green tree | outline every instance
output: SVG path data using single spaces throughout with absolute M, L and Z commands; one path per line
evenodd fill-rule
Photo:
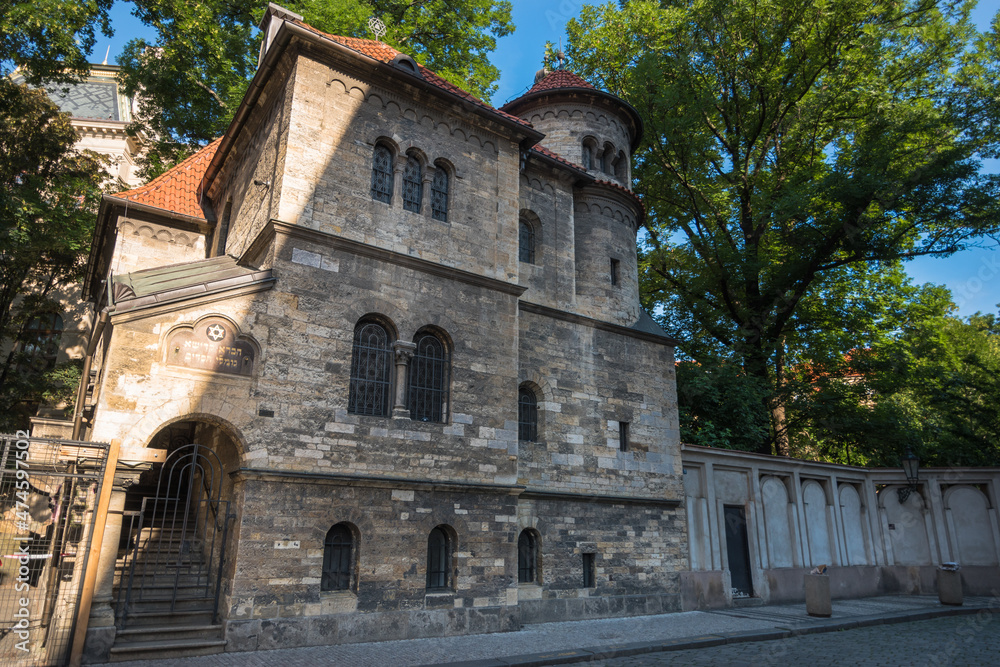
M 1000 179 L 980 173 L 980 159 L 999 150 L 1000 102 L 988 82 L 997 69 L 996 31 L 980 37 L 967 20 L 972 1 L 898 0 L 802 2 L 798 0 L 635 0 L 585 9 L 568 27 L 572 68 L 632 103 L 643 117 L 647 135 L 636 157 L 637 188 L 646 202 L 648 238 L 641 259 L 643 287 L 653 311 L 682 316 L 660 318 L 670 332 L 693 341 L 692 351 L 711 350 L 738 363 L 747 375 L 772 384 L 771 396 L 760 409 L 772 411 L 772 422 L 780 423 L 782 349 L 811 320 L 826 327 L 835 319 L 830 299 L 861 299 L 849 272 L 875 274 L 899 261 L 923 255 L 947 255 L 1000 226 Z M 773 438 L 762 438 L 757 451 L 772 452 Z M 826 305 L 826 313 L 808 312 L 810 301 Z
M 95 42 L 97 30 L 109 37 L 113 34 L 108 13 L 114 0 L 8 0 L 0 5 L 0 77 L 6 78 L 16 66 L 22 69 L 29 83 L 35 85 L 51 81 L 67 82 L 89 70 L 87 59 Z
M 32 363 L 35 355 L 24 332 L 34 317 L 56 306 L 51 297 L 56 288 L 80 280 L 105 177 L 102 158 L 73 150 L 78 137 L 66 114 L 62 114 L 43 91 L 0 78 L 0 349 L 11 350 L 0 362 L 0 401 L 1 429 L 25 425 L 13 422 L 25 415 L 17 407 L 25 402 L 40 401 L 72 387 L 73 370 L 66 367 L 53 368 Z
M 155 42 L 138 39 L 130 41 L 119 61 L 122 65 L 121 80 L 128 94 L 138 96 L 141 105 L 133 129 L 156 138 L 144 164 L 144 176 L 155 175 L 225 131 L 256 69 L 260 37 L 257 27 L 263 4 L 246 0 L 191 2 L 184 0 L 137 0 L 135 15 L 157 31 Z M 487 99 L 495 90 L 499 72 L 487 56 L 496 46 L 496 39 L 512 32 L 510 2 L 491 0 L 371 0 L 362 2 L 343 0 L 294 0 L 283 5 L 304 16 L 309 25 L 333 34 L 371 38 L 367 25 L 369 17 L 379 16 L 388 28 L 384 42 L 406 52 L 447 80 Z

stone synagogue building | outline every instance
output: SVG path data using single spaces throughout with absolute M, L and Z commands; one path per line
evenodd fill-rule
M 635 109 L 564 70 L 542 71 L 530 91 L 496 110 L 380 42 L 323 34 L 292 13 L 271 4 L 261 25 L 264 36 L 258 71 L 225 135 L 149 184 L 103 199 L 84 292 L 99 315 L 81 438 L 164 452 L 159 462 L 138 462 L 116 483 L 87 639 L 87 659 L 163 656 L 213 650 L 232 651 L 508 630 L 532 622 L 679 611 L 681 571 L 689 569 L 673 367 L 674 344 L 639 306 L 635 236 L 644 211 L 630 188 L 630 156 L 643 131 Z

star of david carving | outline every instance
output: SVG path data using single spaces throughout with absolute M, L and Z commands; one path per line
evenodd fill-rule
M 222 340 L 225 336 L 225 330 L 223 326 L 217 324 L 209 326 L 207 330 L 207 337 L 213 341 L 217 341 Z

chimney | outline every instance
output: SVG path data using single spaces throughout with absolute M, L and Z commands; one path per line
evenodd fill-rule
M 258 60 L 258 69 L 263 61 L 265 55 L 282 24 L 287 20 L 297 20 L 301 21 L 303 17 L 285 8 L 273 3 L 269 3 L 264 15 L 261 20 L 258 26 L 264 35 Z

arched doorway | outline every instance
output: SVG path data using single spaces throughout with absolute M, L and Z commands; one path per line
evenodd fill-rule
M 185 625 L 214 625 L 219 622 L 220 600 L 234 521 L 233 482 L 229 473 L 239 467 L 240 459 L 238 444 L 222 427 L 204 420 L 190 419 L 163 426 L 151 439 L 148 448 L 167 451 L 166 459 L 145 471 L 126 493 L 116 603 L 117 626 L 122 630 L 131 625 L 140 625 L 148 618 L 181 617 Z

